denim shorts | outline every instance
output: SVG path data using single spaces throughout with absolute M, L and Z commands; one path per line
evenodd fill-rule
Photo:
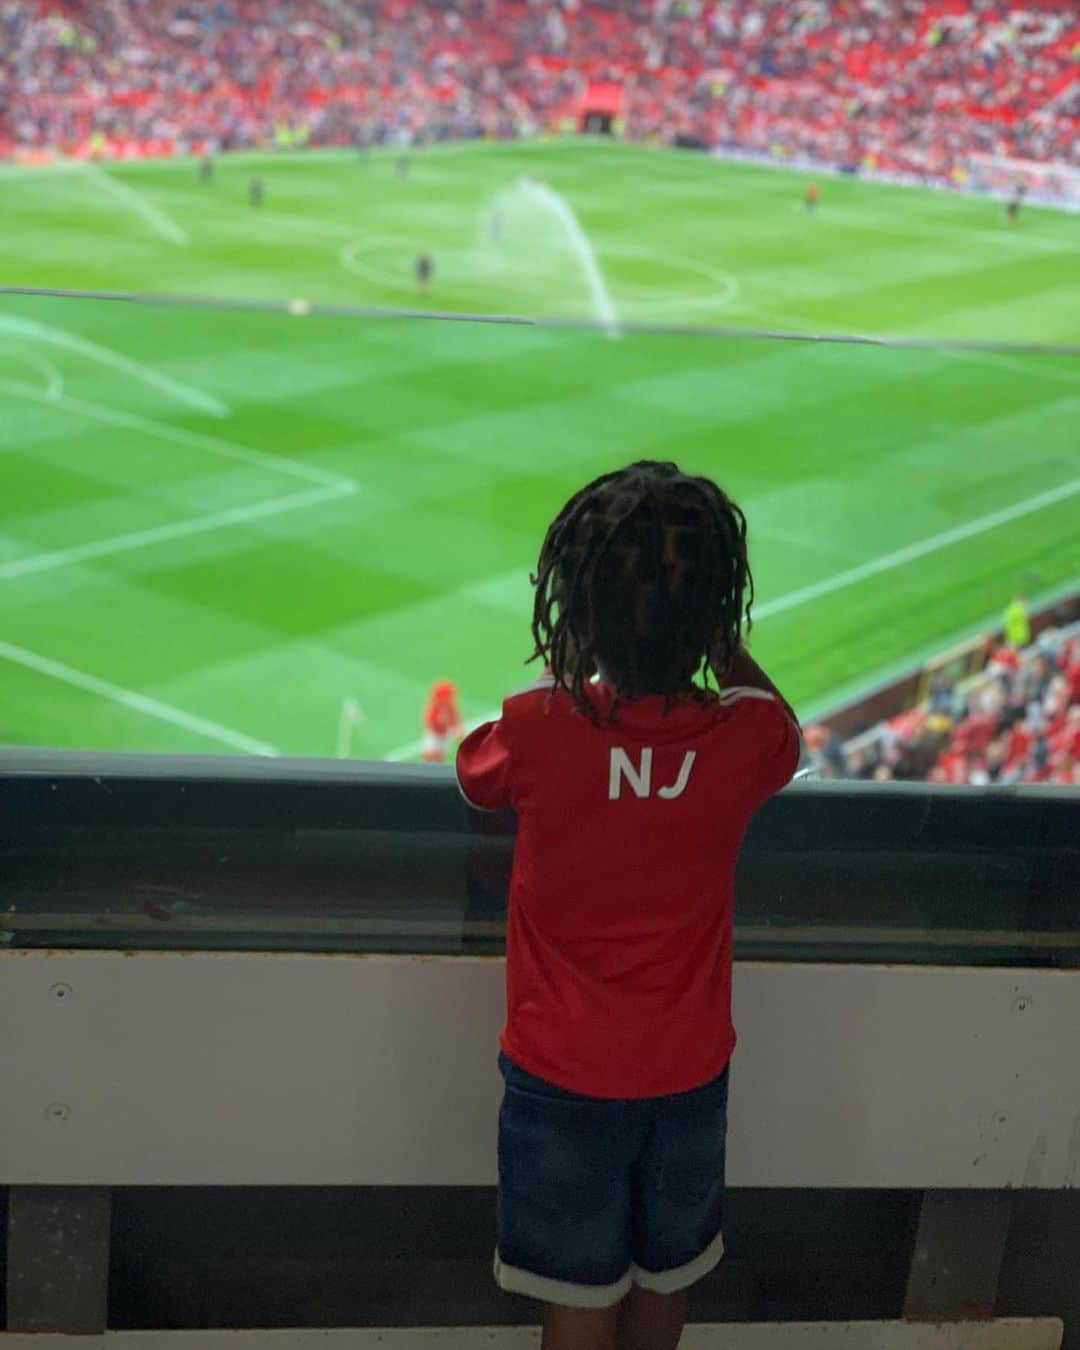
M 498 1065 L 506 1083 L 499 1118 L 498 1240 L 494 1275 L 501 1288 L 565 1306 L 606 1307 L 620 1301 L 633 1284 L 664 1294 L 684 1289 L 708 1273 L 721 1260 L 728 1071 L 696 1089 L 671 1095 L 632 1100 L 599 1099 L 573 1093 L 527 1073 L 500 1052 Z

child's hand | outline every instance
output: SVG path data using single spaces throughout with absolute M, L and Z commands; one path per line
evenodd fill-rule
M 774 683 L 751 656 L 744 644 L 741 642 L 727 670 L 722 673 L 713 668 L 720 688 L 742 685 L 763 690 L 772 694 L 782 703 L 795 723 L 799 725 L 795 712 Z

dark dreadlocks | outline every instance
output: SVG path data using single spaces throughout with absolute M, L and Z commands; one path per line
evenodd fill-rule
M 746 520 L 740 508 L 710 479 L 682 474 L 673 462 L 639 461 L 619 471 L 600 476 L 569 499 L 547 531 L 534 577 L 535 599 L 531 631 L 536 646 L 531 659 L 544 656 L 558 685 L 569 691 L 578 707 L 596 720 L 584 688 L 599 664 L 624 699 L 660 694 L 670 698 L 695 691 L 694 678 L 703 667 L 722 678 L 739 648 L 744 617 L 749 631 L 753 584 L 747 555 Z

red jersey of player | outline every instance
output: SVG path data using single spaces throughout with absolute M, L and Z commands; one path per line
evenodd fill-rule
M 422 720 L 424 731 L 422 758 L 423 762 L 441 762 L 445 757 L 449 740 L 459 737 L 463 730 L 457 704 L 457 693 L 455 685 L 450 680 L 439 680 L 432 686 Z
M 811 182 L 806 185 L 804 196 L 804 202 L 806 210 L 811 211 L 816 210 L 819 199 L 819 189 L 816 182 Z

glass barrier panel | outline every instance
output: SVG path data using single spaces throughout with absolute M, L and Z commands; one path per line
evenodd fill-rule
M 8 946 L 202 950 L 213 949 L 500 955 L 504 949 L 506 902 L 515 828 L 513 815 L 468 811 L 446 766 L 347 764 L 322 761 L 127 756 L 10 750 L 0 754 L 0 874 L 5 878 L 0 938 Z M 789 786 L 754 818 L 742 848 L 736 875 L 736 954 L 739 959 L 1067 967 L 1080 964 L 1080 854 L 1075 843 L 1080 791 L 1040 786 L 975 790 L 908 784 L 807 783 Z

